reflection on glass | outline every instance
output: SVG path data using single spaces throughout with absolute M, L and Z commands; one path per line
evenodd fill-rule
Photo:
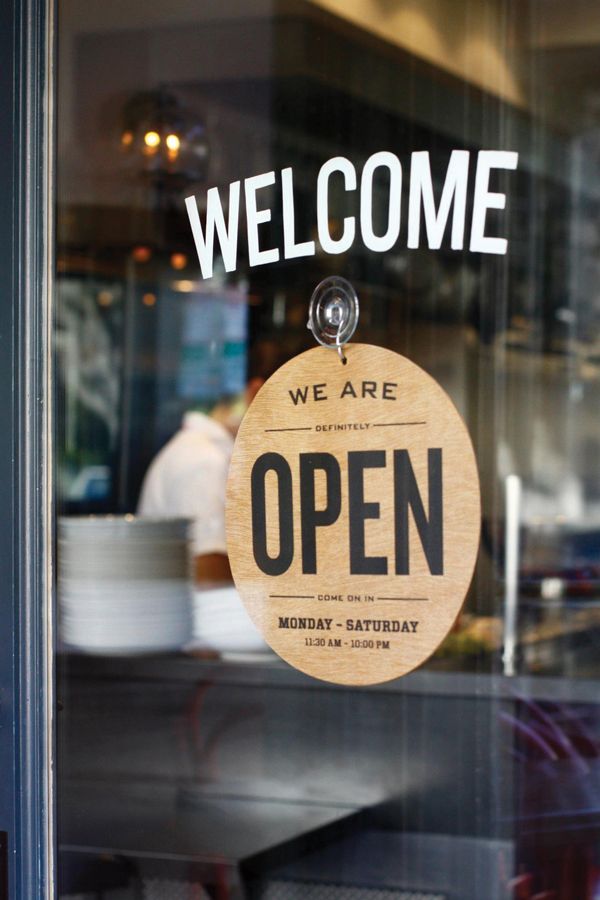
M 379 3 L 322 0 L 212 3 L 60 0 L 56 309 L 58 507 L 68 531 L 79 516 L 143 515 L 191 518 L 189 568 L 178 573 L 173 610 L 194 581 L 187 622 L 166 656 L 142 654 L 144 626 L 127 636 L 118 599 L 99 599 L 101 626 L 120 630 L 121 657 L 73 653 L 91 645 L 92 630 L 68 581 L 68 567 L 76 565 L 92 596 L 101 577 L 116 575 L 119 538 L 109 555 L 92 549 L 88 568 L 64 532 L 58 547 L 61 582 L 61 685 L 66 699 L 60 733 L 63 793 L 63 896 L 176 897 L 320 898 L 326 888 L 345 900 L 383 890 L 432 897 L 595 900 L 600 889 L 597 831 L 599 733 L 594 680 L 599 674 L 600 574 L 600 224 L 600 83 L 597 70 L 600 12 L 592 0 L 467 0 Z M 230 584 L 222 522 L 227 460 L 239 418 L 263 379 L 286 359 L 313 344 L 305 322 L 314 285 L 332 274 L 350 279 L 361 299 L 358 339 L 403 352 L 439 380 L 463 415 L 475 445 L 483 492 L 482 544 L 476 573 L 457 627 L 423 670 L 382 691 L 340 691 L 309 681 L 266 653 Z M 205 225 L 209 191 L 216 188 L 228 224 L 233 184 L 241 186 L 234 261 L 222 260 L 216 237 L 211 276 L 204 279 L 185 202 L 190 197 Z M 518 164 L 491 172 L 489 188 L 507 201 L 486 211 L 485 235 L 507 241 L 505 255 L 471 250 L 478 153 L 483 149 L 518 155 Z M 469 153 L 462 247 L 453 229 L 453 205 L 443 234 L 433 235 L 453 151 Z M 145 547 L 137 614 L 155 635 L 166 595 L 151 572 L 161 552 Z M 428 152 L 432 183 L 429 213 L 421 206 L 418 247 L 409 239 L 411 182 L 420 152 Z M 248 231 L 244 180 L 273 172 L 257 195 L 259 245 Z M 172 450 L 194 457 L 177 485 L 152 475 Z M 328 179 L 326 217 L 317 210 L 319 171 L 342 156 L 351 182 L 334 170 Z M 402 167 L 376 168 L 366 197 L 359 186 L 366 162 L 384 150 Z M 507 522 L 506 487 L 516 475 L 521 487 L 518 517 Z M 296 257 L 286 251 L 283 217 L 292 202 Z M 510 566 L 514 568 L 514 617 L 506 616 Z M 359 227 L 366 200 L 370 205 L 370 244 Z M 377 239 L 396 232 L 399 237 L 381 252 Z M 257 252 L 271 250 L 273 261 L 255 266 Z

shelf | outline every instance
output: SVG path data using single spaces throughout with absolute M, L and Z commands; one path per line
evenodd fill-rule
M 73 679 L 85 679 L 149 681 L 194 683 L 202 681 L 240 686 L 327 691 L 369 691 L 389 693 L 481 698 L 511 698 L 522 696 L 538 700 L 582 702 L 596 704 L 600 701 L 597 679 L 536 676 L 507 677 L 499 673 L 483 672 L 430 671 L 425 668 L 384 684 L 367 687 L 345 687 L 322 682 L 295 670 L 274 656 L 265 656 L 264 661 L 237 663 L 197 658 L 183 654 L 125 657 L 107 657 L 65 653 L 58 656 L 59 673 Z

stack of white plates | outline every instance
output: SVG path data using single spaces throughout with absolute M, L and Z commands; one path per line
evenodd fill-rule
M 195 591 L 193 605 L 193 647 L 210 649 L 219 652 L 222 656 L 232 658 L 237 657 L 272 656 L 272 652 L 251 620 L 236 589 L 232 587 Z
M 192 627 L 190 570 L 188 540 L 189 521 L 184 519 L 153 519 L 130 516 L 92 516 L 60 519 L 59 525 L 59 581 L 60 635 L 64 645 L 90 653 L 143 653 L 178 649 L 189 641 Z

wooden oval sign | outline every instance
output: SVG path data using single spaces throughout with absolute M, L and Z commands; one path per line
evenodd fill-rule
M 340 684 L 370 684 L 392 679 L 413 670 L 434 652 L 454 624 L 470 583 L 478 549 L 480 525 L 480 494 L 476 462 L 467 429 L 446 393 L 428 374 L 404 357 L 381 347 L 353 344 L 346 347 L 346 366 L 333 351 L 317 347 L 289 361 L 262 387 L 244 419 L 235 444 L 228 483 L 227 512 L 228 549 L 234 580 L 250 615 L 270 646 L 291 665 L 312 676 Z

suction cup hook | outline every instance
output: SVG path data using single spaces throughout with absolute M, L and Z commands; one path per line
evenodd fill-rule
M 343 364 L 347 362 L 342 348 L 351 338 L 357 327 L 359 315 L 359 301 L 355 290 L 349 281 L 337 276 L 331 276 L 320 282 L 315 289 L 310 300 L 308 321 L 307 326 L 321 345 L 337 351 Z

